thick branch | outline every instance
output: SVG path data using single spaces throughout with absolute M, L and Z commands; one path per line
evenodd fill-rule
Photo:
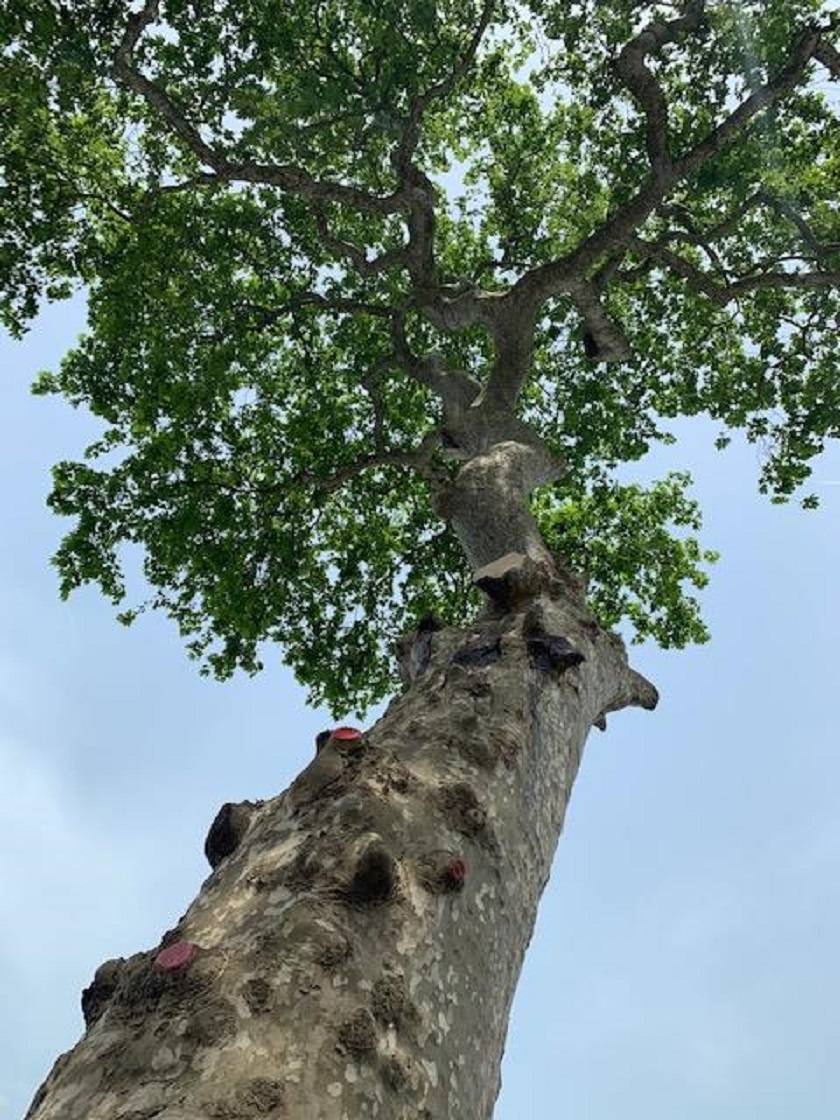
M 436 225 L 435 216 L 436 189 L 431 181 L 414 163 L 414 155 L 419 142 L 422 120 L 429 106 L 447 96 L 467 73 L 473 63 L 496 6 L 496 0 L 485 0 L 480 19 L 466 48 L 446 77 L 431 86 L 413 99 L 400 142 L 392 156 L 392 163 L 401 189 L 405 189 L 409 202 L 409 232 L 408 265 L 411 278 L 419 289 L 435 288 L 434 238 Z
M 316 223 L 324 246 L 340 257 L 348 260 L 358 272 L 364 275 L 372 275 L 407 263 L 408 251 L 405 246 L 390 249 L 370 259 L 364 250 L 353 244 L 335 236 L 332 232 L 327 216 L 322 209 L 317 209 L 315 213 Z
M 481 395 L 480 402 L 483 407 L 491 411 L 498 409 L 513 413 L 522 387 L 530 372 L 533 349 L 533 340 L 535 324 L 533 308 L 516 302 L 502 301 L 496 308 L 496 314 L 492 316 L 488 324 L 492 334 L 495 350 L 494 360 L 487 383 Z
M 401 182 L 407 178 L 420 136 L 420 127 L 423 116 L 430 105 L 446 97 L 469 70 L 474 61 L 484 35 L 493 16 L 497 0 L 485 0 L 481 16 L 469 43 L 463 53 L 447 76 L 413 99 L 401 141 L 394 155 L 394 166 Z
M 611 319 L 602 303 L 598 287 L 589 281 L 583 281 L 569 288 L 575 303 L 585 321 L 595 351 L 591 356 L 599 361 L 614 362 L 625 360 L 630 355 L 630 346 L 625 336 L 617 324 Z
M 242 310 L 251 313 L 255 316 L 254 321 L 248 325 L 251 329 L 264 330 L 285 317 L 303 309 L 313 308 L 325 314 L 360 314 L 382 319 L 391 319 L 395 309 L 386 306 L 348 298 L 325 296 L 315 292 L 305 292 L 291 298 L 284 303 L 269 307 L 251 303 L 243 306 Z
M 704 14 L 705 0 L 688 0 L 682 16 L 672 21 L 652 23 L 622 49 L 615 63 L 616 72 L 636 100 L 646 119 L 646 145 L 654 177 L 667 176 L 672 164 L 668 136 L 668 106 L 660 85 L 646 64 L 648 54 L 659 52 L 664 45 L 678 41 L 686 34 L 697 30 Z
M 833 78 L 840 80 L 840 52 L 831 44 L 825 41 L 821 41 L 814 53 L 816 58 L 828 69 Z
M 359 457 L 326 477 L 307 471 L 298 472 L 294 481 L 312 486 L 325 493 L 335 492 L 348 482 L 369 470 L 379 467 L 401 467 L 414 470 L 426 477 L 437 480 L 440 473 L 434 469 L 431 460 L 433 453 L 440 445 L 440 433 L 435 429 L 425 435 L 416 449 L 403 451 L 391 450 L 376 451 Z
M 635 237 L 628 240 L 628 247 L 641 256 L 666 267 L 685 280 L 693 290 L 705 295 L 721 307 L 747 293 L 764 289 L 793 289 L 812 290 L 820 288 L 840 287 L 840 271 L 818 270 L 807 272 L 768 271 L 752 277 L 745 277 L 722 283 L 688 260 L 659 243 L 650 242 Z
M 312 200 L 342 203 L 366 213 L 389 214 L 404 210 L 407 204 L 406 193 L 400 189 L 387 196 L 378 196 L 356 187 L 317 179 L 303 168 L 291 165 L 262 164 L 256 161 L 234 161 L 205 141 L 198 130 L 164 89 L 141 73 L 134 66 L 133 52 L 143 30 L 157 18 L 160 0 L 148 0 L 141 11 L 129 17 L 125 33 L 116 54 L 113 72 L 120 82 L 142 98 L 155 109 L 198 160 L 211 168 L 219 182 L 241 181 L 270 185 Z
M 446 409 L 460 411 L 469 407 L 479 394 L 481 387 L 477 381 L 461 370 L 456 370 L 448 366 L 444 357 L 436 351 L 419 358 L 411 349 L 405 331 L 405 313 L 394 312 L 391 321 L 391 334 L 396 362 L 413 378 L 436 394 L 442 401 Z
M 799 211 L 791 203 L 784 199 L 778 198 L 763 190 L 758 193 L 765 204 L 790 221 L 796 228 L 803 243 L 807 245 L 816 258 L 821 258 L 831 252 L 831 247 L 823 246 Z
M 556 295 L 570 291 L 606 253 L 615 252 L 626 246 L 635 233 L 678 183 L 699 171 L 760 112 L 776 102 L 797 85 L 820 43 L 820 29 L 810 26 L 798 38 L 785 65 L 775 77 L 757 89 L 701 141 L 682 157 L 672 162 L 667 173 L 651 176 L 631 200 L 618 210 L 567 256 L 534 269 L 523 275 L 511 291 L 523 294 L 538 304 Z

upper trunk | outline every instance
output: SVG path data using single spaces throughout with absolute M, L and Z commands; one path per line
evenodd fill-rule
M 60 1059 L 28 1112 L 28 1120 L 187 1120 L 271 1117 L 295 1120 L 488 1120 L 495 1100 L 510 1004 L 589 728 L 606 711 L 632 702 L 652 706 L 656 693 L 627 668 L 621 643 L 595 626 L 585 608 L 567 598 L 544 596 L 529 609 L 480 620 L 470 629 L 422 633 L 405 665 L 409 687 L 358 745 L 331 740 L 283 795 L 219 817 L 208 841 L 215 868 L 187 913 L 157 948 L 105 966 L 84 996 L 88 1032 L 72 1052 Z M 174 941 L 184 941 L 171 961 L 156 954 Z
M 491 563 L 507 553 L 519 552 L 550 564 L 550 558 L 527 502 L 528 495 L 537 487 L 562 475 L 562 466 L 537 439 L 515 420 L 507 420 L 504 424 L 494 425 L 452 480 L 440 488 L 436 496 L 437 509 L 447 520 L 456 534 L 467 558 L 474 569 Z

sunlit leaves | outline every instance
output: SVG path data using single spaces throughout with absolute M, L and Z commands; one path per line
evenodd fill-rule
M 691 480 L 687 474 L 674 473 L 647 488 L 602 481 L 580 491 L 568 484 L 544 490 L 535 500 L 535 511 L 546 541 L 578 570 L 589 576 L 589 601 L 603 625 L 614 626 L 627 619 L 636 642 L 651 638 L 666 649 L 704 641 L 709 637 L 700 615 L 699 603 L 687 590 L 704 587 L 709 580 L 705 567 L 718 558 L 715 553 L 701 548 L 696 539 L 685 531 L 700 529 L 699 507 L 685 494 Z
M 210 173 L 215 165 L 112 71 L 128 6 L 99 0 L 37 1 L 0 10 L 0 212 L 0 315 L 19 334 L 45 299 L 59 299 L 81 284 L 89 293 L 89 330 L 38 391 L 58 392 L 102 418 L 104 430 L 83 461 L 57 466 L 51 505 L 74 522 L 56 558 L 64 593 L 92 581 L 120 606 L 126 622 L 148 606 L 168 612 L 208 672 L 256 671 L 268 643 L 277 643 L 314 698 L 344 712 L 382 697 L 393 682 L 389 643 L 424 612 L 462 620 L 474 606 L 462 553 L 432 508 L 428 482 L 395 463 L 440 421 L 440 405 L 395 362 L 392 317 L 396 310 L 417 353 L 438 352 L 481 384 L 496 356 L 484 324 L 451 331 L 427 314 L 408 268 L 406 212 L 377 213 Z M 705 414 L 719 422 L 721 446 L 739 428 L 761 449 L 761 487 L 777 500 L 797 492 L 825 441 L 840 434 L 840 328 L 836 290 L 788 285 L 790 274 L 840 269 L 840 130 L 834 101 L 816 86 L 813 64 L 800 87 L 757 116 L 695 172 L 684 176 L 630 237 L 607 246 L 586 270 L 632 353 L 610 365 L 588 355 L 581 312 L 562 290 L 541 309 L 520 412 L 569 466 L 563 482 L 536 495 L 535 510 L 549 543 L 590 574 L 592 603 L 605 625 L 629 622 L 637 636 L 677 646 L 706 637 L 691 589 L 703 586 L 708 555 L 697 545 L 698 514 L 680 474 L 644 489 L 615 479 L 666 435 L 669 418 Z M 436 183 L 435 276 L 447 299 L 480 286 L 492 299 L 530 270 L 570 254 L 650 183 L 648 121 L 613 64 L 624 43 L 650 21 L 674 19 L 680 4 L 534 0 L 498 5 L 472 69 L 426 108 L 415 153 L 418 167 Z M 256 161 L 386 198 L 397 187 L 405 126 L 425 96 L 458 68 L 484 6 L 479 0 L 213 0 L 161 0 L 160 16 L 136 45 L 136 63 L 227 165 Z M 817 0 L 733 3 L 709 3 L 700 28 L 647 59 L 668 105 L 668 148 L 679 161 L 785 63 L 801 29 L 823 13 Z M 126 549 L 142 552 L 148 598 L 123 585 Z

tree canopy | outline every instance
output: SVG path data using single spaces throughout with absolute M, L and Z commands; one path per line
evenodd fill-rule
M 691 588 L 704 585 L 709 554 L 698 545 L 699 512 L 682 473 L 643 489 L 620 471 L 669 435 L 669 420 L 703 414 L 719 422 L 721 447 L 737 429 L 761 447 L 760 489 L 783 501 L 799 490 L 825 440 L 840 433 L 838 296 L 840 281 L 840 126 L 826 85 L 840 80 L 836 16 L 817 0 L 658 3 L 473 0 L 216 0 L 212 1 L 29 0 L 0 9 L 0 216 L 0 308 L 7 329 L 21 335 L 43 302 L 87 290 L 88 330 L 36 390 L 59 393 L 102 419 L 103 433 L 80 461 L 57 464 L 51 506 L 75 520 L 56 557 L 63 594 L 94 581 L 130 620 L 150 605 L 168 612 L 208 671 L 257 670 L 265 642 L 277 642 L 313 697 L 343 712 L 381 698 L 391 686 L 390 643 L 427 611 L 458 622 L 475 609 L 469 566 L 434 497 L 469 456 L 469 417 L 490 409 L 512 417 L 564 467 L 531 497 L 546 543 L 588 576 L 591 603 L 605 626 L 628 620 L 638 636 L 676 647 L 707 636 Z M 125 606 L 124 562 L 130 545 L 141 546 L 149 598 Z

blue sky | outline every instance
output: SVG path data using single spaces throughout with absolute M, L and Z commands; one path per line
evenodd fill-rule
M 705 543 L 723 552 L 703 601 L 714 639 L 705 647 L 677 653 L 637 648 L 634 663 L 661 688 L 659 711 L 612 716 L 607 735 L 593 731 L 516 1001 L 496 1119 L 679 1120 L 828 1120 L 840 1114 L 840 978 L 835 957 L 840 938 L 840 764 L 837 748 L 840 485 L 840 453 L 830 452 L 816 470 L 824 505 L 815 514 L 769 504 L 756 493 L 757 452 L 739 446 L 722 455 L 711 448 L 714 431 L 699 423 L 641 472 L 689 467 L 706 514 Z M 0 913 L 0 1119 L 18 1118 L 57 1054 L 73 1044 L 83 1028 L 78 996 L 101 960 L 152 946 L 194 897 L 207 870 L 201 849 L 207 827 L 221 802 L 277 793 L 311 756 L 313 735 L 331 721 L 305 705 L 302 692 L 278 663 L 259 677 L 221 685 L 200 679 L 165 618 L 145 618 L 126 631 L 92 590 L 61 604 L 48 560 L 63 527 L 44 507 L 50 463 L 79 453 L 93 426 L 59 401 L 30 398 L 27 387 L 36 370 L 53 364 L 82 327 L 79 305 L 49 309 L 23 344 L 0 343 L 0 522 L 5 528 L 0 556 Z

